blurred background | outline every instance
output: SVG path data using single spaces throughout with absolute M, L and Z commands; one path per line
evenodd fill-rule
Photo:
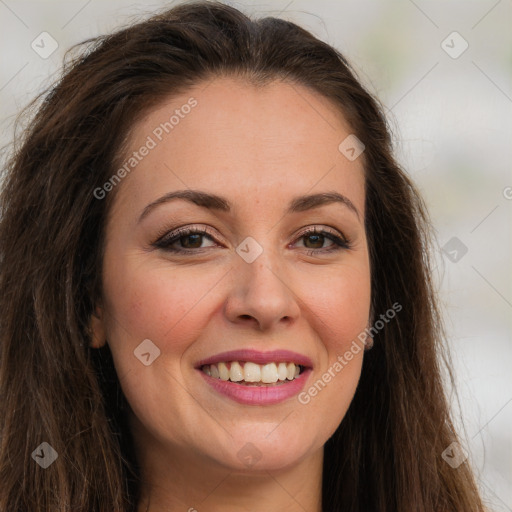
M 279 17 L 298 23 L 341 51 L 353 64 L 362 82 L 380 99 L 389 118 L 398 158 L 414 179 L 427 203 L 438 238 L 436 278 L 442 300 L 460 403 L 453 399 L 454 413 L 460 414 L 467 453 L 476 471 L 484 499 L 493 511 L 512 511 L 512 77 L 512 0 L 467 0 L 463 1 L 399 0 L 290 0 L 260 1 L 224 1 L 250 15 Z M 179 2 L 72 0 L 32 1 L 0 0 L 0 145 L 4 146 L 12 140 L 15 117 L 22 107 L 57 78 L 65 51 L 76 42 L 102 34 Z

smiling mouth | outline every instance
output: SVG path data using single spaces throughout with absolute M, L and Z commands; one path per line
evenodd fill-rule
M 305 370 L 305 366 L 299 365 L 292 362 L 274 362 L 263 364 L 259 364 L 249 361 L 229 361 L 203 365 L 199 369 L 212 378 L 247 386 L 264 386 L 281 385 L 294 380 Z

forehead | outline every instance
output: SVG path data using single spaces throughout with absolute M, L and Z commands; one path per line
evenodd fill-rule
M 124 164 L 138 152 L 137 160 L 117 191 L 119 195 L 118 207 L 146 204 L 161 195 L 176 189 L 197 188 L 233 198 L 234 203 L 242 208 L 249 198 L 276 206 L 291 197 L 301 194 L 329 191 L 337 191 L 349 196 L 360 212 L 364 213 L 364 179 L 362 158 L 350 162 L 337 147 L 352 132 L 338 108 L 324 97 L 302 86 L 280 81 L 257 87 L 239 79 L 217 78 L 193 87 L 186 92 L 168 99 L 146 114 L 132 129 L 128 151 L 124 156 Z

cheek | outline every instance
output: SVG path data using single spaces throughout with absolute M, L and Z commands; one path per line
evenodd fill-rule
M 110 277 L 105 282 L 105 292 L 107 308 L 111 317 L 108 330 L 112 338 L 109 342 L 114 349 L 129 346 L 132 352 L 144 339 L 149 339 L 158 346 L 163 356 L 167 354 L 179 355 L 194 341 L 207 318 L 200 306 L 201 299 L 213 288 L 218 277 L 211 274 L 207 277 L 204 273 L 195 279 L 194 270 L 172 269 L 163 265 L 152 266 L 131 262 L 128 258 L 111 266 L 104 274 Z
M 311 289 L 315 289 L 317 291 L 309 294 L 308 307 L 311 311 L 312 317 L 311 322 L 315 321 L 315 328 L 321 335 L 323 343 L 328 351 L 331 361 L 336 354 L 344 353 L 364 330 L 367 326 L 370 310 L 371 293 L 370 274 L 367 265 L 361 264 L 360 266 L 341 269 L 316 281 L 316 287 L 312 288 L 313 280 L 304 283 Z M 303 297 L 308 297 L 304 292 Z
M 299 396 L 299 401 L 304 407 L 308 417 L 322 418 L 316 435 L 318 443 L 324 442 L 335 432 L 349 408 L 360 378 L 364 351 L 364 345 L 358 337 L 366 329 L 369 316 L 371 293 L 369 271 L 362 268 L 358 271 L 354 269 L 338 272 L 329 279 L 329 287 L 316 294 L 310 295 L 309 303 L 312 313 L 310 322 L 314 322 L 314 328 L 321 340 L 324 353 L 321 365 L 304 390 Z
M 187 418 L 187 411 L 195 411 L 194 401 L 191 397 L 182 364 L 184 356 L 201 334 L 209 320 L 211 312 L 208 308 L 217 283 L 224 273 L 210 272 L 198 276 L 193 268 L 171 268 L 164 263 L 148 263 L 129 258 L 116 261 L 105 273 L 104 291 L 109 317 L 107 324 L 107 338 L 121 386 L 130 406 L 138 418 L 145 418 L 144 422 L 178 441 L 184 430 L 169 432 L 169 425 L 172 421 L 167 413 L 162 412 L 162 403 L 168 404 L 168 410 Z M 138 356 L 149 350 L 151 355 L 158 354 L 147 367 Z M 158 348 L 158 353 L 151 344 L 140 345 L 147 338 Z

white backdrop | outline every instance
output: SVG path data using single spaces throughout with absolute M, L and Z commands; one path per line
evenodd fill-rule
M 512 297 L 512 171 L 512 4 L 511 0 L 468 1 L 396 0 L 374 1 L 296 0 L 256 1 L 244 0 L 227 2 L 250 14 L 278 16 L 298 23 L 343 52 L 355 66 L 364 83 L 382 100 L 393 126 L 398 156 L 425 196 L 439 239 L 438 266 L 439 280 L 467 435 L 467 447 L 486 501 L 494 511 L 512 511 L 512 345 L 511 341 Z M 56 77 L 66 48 L 86 38 L 108 32 L 133 19 L 177 2 L 73 0 L 29 1 L 0 0 L 0 99 L 1 145 L 10 142 L 16 113 Z

